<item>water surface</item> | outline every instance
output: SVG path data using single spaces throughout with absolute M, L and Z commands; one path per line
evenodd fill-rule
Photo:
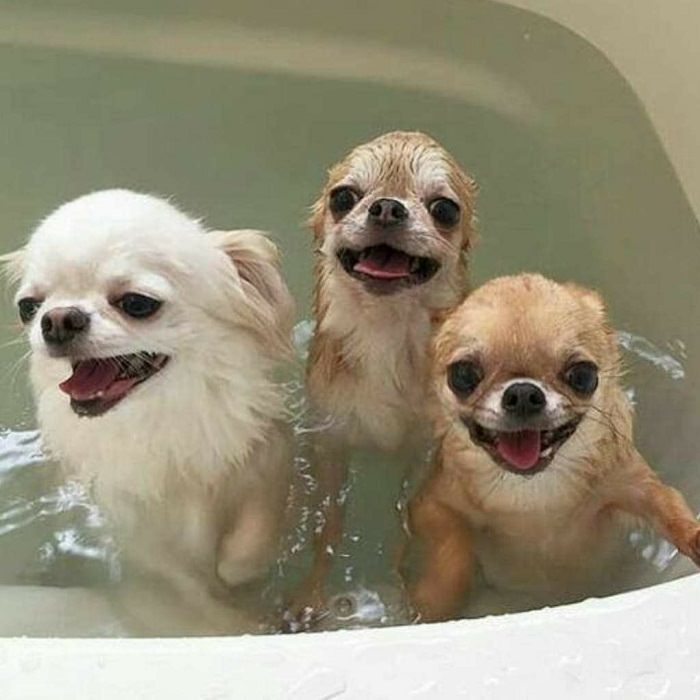
M 299 321 L 309 318 L 312 244 L 303 220 L 324 179 L 325 170 L 351 147 L 390 129 L 421 129 L 439 139 L 481 183 L 478 209 L 481 238 L 471 265 L 475 284 L 497 274 L 533 270 L 594 286 L 606 296 L 629 361 L 628 383 L 637 409 L 637 444 L 666 480 L 684 490 L 695 509 L 700 509 L 700 404 L 698 400 L 700 324 L 696 323 L 700 262 L 699 227 L 642 105 L 606 58 L 571 33 L 544 19 L 490 2 L 390 1 L 340 13 L 335 5 L 318 1 L 269 5 L 254 2 L 151 3 L 26 0 L 0 3 L 0 171 L 1 249 L 19 247 L 39 219 L 65 200 L 98 188 L 124 186 L 170 196 L 213 227 L 256 227 L 271 230 L 283 250 L 286 276 L 299 305 Z M 98 512 L 76 486 L 63 484 L 39 453 L 21 343 L 9 298 L 0 310 L 0 583 L 54 586 L 106 586 L 120 579 L 116 548 Z M 342 624 L 397 621 L 391 610 L 393 579 L 387 573 L 397 535 L 395 507 L 404 466 L 371 454 L 356 455 L 348 497 L 348 524 L 333 581 L 334 592 L 355 592 L 366 617 L 360 620 L 340 604 Z M 640 585 L 690 572 L 669 547 L 641 534 L 633 545 L 648 564 Z M 299 575 L 303 555 L 296 555 L 278 569 L 291 578 Z M 289 544 L 295 551 L 308 537 L 308 522 Z

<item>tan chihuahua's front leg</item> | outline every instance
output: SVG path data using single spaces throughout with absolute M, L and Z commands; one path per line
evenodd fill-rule
M 420 621 L 435 621 L 447 619 L 457 614 L 468 590 L 472 576 L 473 566 L 472 544 L 467 525 L 459 514 L 429 495 L 419 495 L 409 506 L 409 523 L 412 535 L 418 539 L 424 551 L 421 572 L 417 581 L 409 590 L 409 597 Z
M 681 493 L 662 482 L 636 450 L 632 448 L 629 458 L 630 468 L 620 474 L 626 481 L 618 484 L 613 496 L 612 506 L 640 517 L 647 521 L 657 532 L 700 566 L 700 525 Z

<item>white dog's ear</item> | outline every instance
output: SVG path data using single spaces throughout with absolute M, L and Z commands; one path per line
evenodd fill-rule
M 263 232 L 252 230 L 235 230 L 233 231 L 216 231 L 209 234 L 214 237 L 215 243 L 232 261 L 238 273 L 246 305 L 245 313 L 247 322 L 265 341 L 273 344 L 274 349 L 287 354 L 291 348 L 291 331 L 294 318 L 294 303 L 281 273 L 280 256 L 277 248 Z
M 17 250 L 6 254 L 0 255 L 0 268 L 11 285 L 18 283 L 24 274 L 26 254 L 24 247 Z

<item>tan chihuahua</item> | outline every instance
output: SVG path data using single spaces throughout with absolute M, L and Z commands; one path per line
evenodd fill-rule
M 314 407 L 330 426 L 317 444 L 322 495 L 326 504 L 325 523 L 316 543 L 317 554 L 313 570 L 299 600 L 296 612 L 322 605 L 321 588 L 330 567 L 330 555 L 342 532 L 340 508 L 336 496 L 345 479 L 345 450 L 349 447 L 365 447 L 393 452 L 417 437 L 425 425 L 426 358 L 433 314 L 455 305 L 466 290 L 466 256 L 475 237 L 473 226 L 475 184 L 439 144 L 423 133 L 391 132 L 358 147 L 331 169 L 325 188 L 313 208 L 311 222 L 318 253 L 315 271 L 314 311 L 316 326 L 308 363 L 308 389 Z
M 442 620 L 459 613 L 477 566 L 487 585 L 502 591 L 533 593 L 553 602 L 594 594 L 614 565 L 629 528 L 642 520 L 700 565 L 700 526 L 680 493 L 661 482 L 634 446 L 632 439 L 632 410 L 620 385 L 621 358 L 599 294 L 571 284 L 559 284 L 534 274 L 498 278 L 481 287 L 445 319 L 433 342 L 432 375 L 438 455 L 431 475 L 409 507 L 410 527 L 425 553 L 422 571 L 411 591 L 412 603 L 421 620 Z

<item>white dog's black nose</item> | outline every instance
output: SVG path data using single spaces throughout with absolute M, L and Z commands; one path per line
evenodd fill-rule
M 89 328 L 90 319 L 89 315 L 77 307 L 58 307 L 48 311 L 41 317 L 41 327 L 43 338 L 47 344 L 56 345 L 62 344 L 72 340 L 78 335 L 85 332 Z
M 368 211 L 368 218 L 370 222 L 382 226 L 389 226 L 396 225 L 405 221 L 408 217 L 409 213 L 405 206 L 398 200 L 387 198 L 379 198 L 373 202 Z
M 510 385 L 503 394 L 501 403 L 505 412 L 515 417 L 522 418 L 526 418 L 542 412 L 546 404 L 546 397 L 543 391 L 536 385 L 530 382 L 518 382 Z

